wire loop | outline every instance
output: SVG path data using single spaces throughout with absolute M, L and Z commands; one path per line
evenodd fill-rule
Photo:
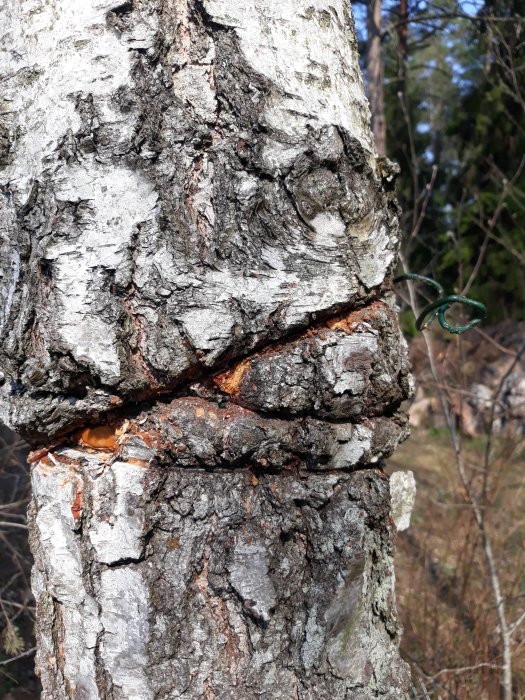
M 424 276 L 413 273 L 407 273 L 394 278 L 394 284 L 404 281 L 414 281 L 421 282 L 438 291 L 439 297 L 434 301 L 425 306 L 416 321 L 416 328 L 420 331 L 430 326 L 437 316 L 440 324 L 443 329 L 453 334 L 461 334 L 480 324 L 487 317 L 487 308 L 480 302 L 461 295 L 454 294 L 450 295 L 445 295 L 444 288 L 436 281 Z M 457 303 L 458 303 L 476 310 L 476 316 L 466 323 L 455 326 L 449 323 L 446 318 L 446 313 L 450 306 Z

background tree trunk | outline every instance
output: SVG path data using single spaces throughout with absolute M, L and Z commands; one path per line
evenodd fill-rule
M 410 390 L 403 344 L 388 287 L 397 245 L 397 215 L 390 174 L 376 164 L 347 0 L 138 0 L 131 2 L 47 0 L 46 4 L 9 0 L 3 6 L 5 74 L 0 120 L 2 178 L 1 319 L 1 418 L 34 445 L 31 537 L 38 616 L 38 666 L 46 698 L 132 698 L 405 698 L 409 673 L 398 655 L 388 483 L 380 464 L 407 432 L 399 406 Z
M 386 118 L 384 94 L 384 62 L 382 50 L 382 0 L 372 0 L 367 5 L 367 49 L 366 53 L 368 84 L 368 91 L 371 114 L 371 127 L 378 155 L 382 157 L 387 156 L 386 137 Z

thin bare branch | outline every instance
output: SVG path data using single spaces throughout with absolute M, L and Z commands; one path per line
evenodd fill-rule
M 32 647 L 24 652 L 15 656 L 0 662 L 0 667 L 3 667 L 27 657 L 33 655 L 36 651 L 36 647 Z

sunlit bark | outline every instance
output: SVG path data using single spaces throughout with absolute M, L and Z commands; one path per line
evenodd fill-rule
M 38 666 L 46 700 L 69 698 L 272 698 L 405 698 L 408 671 L 399 658 L 394 596 L 388 483 L 380 464 L 407 432 L 399 406 L 410 390 L 404 348 L 390 296 L 390 276 L 397 249 L 397 220 L 391 174 L 376 163 L 347 0 L 258 0 L 140 0 L 124 3 L 8 0 L 3 9 L 5 80 L 2 84 L 1 352 L 1 418 L 35 445 L 30 537 L 35 558 L 33 587 L 37 601 Z

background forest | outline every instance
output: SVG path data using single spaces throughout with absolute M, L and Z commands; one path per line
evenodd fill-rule
M 409 270 L 437 279 L 446 290 L 481 300 L 488 308 L 487 322 L 463 335 L 451 336 L 438 327 L 418 333 L 413 322 L 418 309 L 431 299 L 428 288 L 399 285 L 399 303 L 417 382 L 417 393 L 411 409 L 412 436 L 392 459 L 388 469 L 413 469 L 419 488 L 410 530 L 399 534 L 397 566 L 399 611 L 404 625 L 403 655 L 413 666 L 413 698 L 525 699 L 525 297 L 525 1 L 428 2 L 372 0 L 371 4 L 353 4 L 379 152 L 399 164 L 398 191 L 402 214 L 403 243 L 399 273 Z M 23 444 L 4 433 L 0 453 L 0 699 L 25 700 L 38 697 L 38 685 L 33 675 L 32 598 L 29 589 L 30 558 L 24 521 L 29 491 Z M 468 311 L 460 307 L 449 314 L 459 322 Z
M 488 306 L 491 322 L 523 317 L 525 298 L 523 214 L 525 203 L 525 119 L 525 3 L 519 1 L 475 3 L 446 2 L 433 4 L 401 0 L 400 4 L 385 5 L 382 9 L 381 50 L 384 66 L 378 77 L 384 89 L 384 119 L 386 123 L 386 156 L 399 164 L 398 195 L 403 213 L 404 255 L 418 272 L 438 278 L 447 289 L 465 289 Z M 366 23 L 367 6 L 357 5 L 355 10 L 365 73 L 368 34 Z M 374 114 L 377 123 L 381 115 Z
M 378 152 L 399 164 L 398 194 L 402 212 L 403 245 L 398 273 L 410 271 L 437 279 L 448 293 L 463 294 L 483 302 L 488 310 L 487 321 L 463 335 L 449 335 L 436 324 L 419 335 L 413 320 L 432 297 L 426 286 L 399 288 L 402 321 L 409 345 L 418 388 L 411 410 L 412 436 L 392 459 L 389 467 L 413 469 L 419 488 L 411 528 L 398 536 L 398 606 L 404 625 L 403 653 L 413 668 L 414 698 L 525 698 L 525 472 L 525 323 L 525 237 L 523 233 L 525 210 L 525 4 L 519 0 L 476 2 L 373 2 L 354 6 Z M 456 322 L 464 322 L 468 316 L 466 307 L 455 305 Z

